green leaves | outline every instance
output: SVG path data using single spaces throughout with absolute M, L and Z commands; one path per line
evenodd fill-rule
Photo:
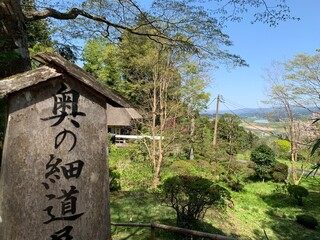
M 320 147 L 320 139 L 317 139 L 311 150 L 310 154 L 312 155 L 310 156 L 314 155 L 314 154 Z
M 275 155 L 272 149 L 264 143 L 262 143 L 253 149 L 250 156 L 251 162 L 252 160 L 255 164 L 256 162 L 255 170 L 256 172 L 263 181 L 265 179 L 272 170 L 272 166 L 275 162 Z
M 162 189 L 164 198 L 164 202 L 169 206 L 175 209 L 177 216 L 177 225 L 181 227 L 186 227 L 192 229 L 195 222 L 203 217 L 207 208 L 214 204 L 220 204 L 222 205 L 231 200 L 230 192 L 226 189 L 217 184 L 215 184 L 211 181 L 207 179 L 199 177 L 193 176 L 181 175 L 168 178 L 163 184 Z
M 251 155 L 250 157 L 252 161 L 259 165 L 269 166 L 273 164 L 275 160 L 275 155 L 273 151 L 270 147 L 263 143 L 264 144 L 261 144 L 252 150 Z

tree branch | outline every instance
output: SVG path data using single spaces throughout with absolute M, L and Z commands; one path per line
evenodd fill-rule
M 79 16 L 82 16 L 95 21 L 101 22 L 113 27 L 120 29 L 131 31 L 133 29 L 114 23 L 109 21 L 104 17 L 93 15 L 86 12 L 82 10 L 77 8 L 73 8 L 71 9 L 67 12 L 63 13 L 51 8 L 46 8 L 45 10 L 39 11 L 23 11 L 25 18 L 26 21 L 33 21 L 43 19 L 50 17 L 61 20 L 71 20 L 75 19 Z
M 164 40 L 172 41 L 182 43 L 187 43 L 185 41 L 168 37 L 168 36 L 161 34 L 159 34 L 159 30 L 157 34 L 149 33 L 145 33 L 137 31 L 135 29 L 125 26 L 109 21 L 104 17 L 100 16 L 93 15 L 82 10 L 77 8 L 73 8 L 68 11 L 69 12 L 64 12 L 64 13 L 51 8 L 46 8 L 45 10 L 39 11 L 23 11 L 24 17 L 25 17 L 25 21 L 32 21 L 44 19 L 49 17 L 61 20 L 71 20 L 75 19 L 80 16 L 99 22 L 106 24 L 109 27 L 113 27 L 119 30 L 122 30 L 127 31 L 133 34 L 142 36 L 146 36 L 155 40 L 154 38 L 157 37 Z

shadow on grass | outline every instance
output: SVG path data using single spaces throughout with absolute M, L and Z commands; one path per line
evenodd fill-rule
M 141 191 L 120 192 L 112 192 L 111 195 L 110 207 L 111 211 L 111 222 L 116 223 L 127 223 L 131 222 L 136 223 L 159 223 L 172 226 L 176 226 L 176 215 L 174 209 L 164 206 L 162 206 L 158 198 L 153 194 Z M 150 228 L 146 227 L 119 227 L 112 226 L 112 235 L 114 240 L 123 240 L 127 239 L 136 240 L 150 239 Z M 205 222 L 199 221 L 193 230 L 211 233 L 214 234 L 225 235 L 222 231 Z M 156 239 L 162 240 L 183 239 L 181 236 L 175 233 L 159 229 L 156 229 Z M 202 239 L 193 237 L 193 239 Z
M 309 191 L 309 196 L 303 200 L 303 206 L 298 206 L 297 202 L 294 198 L 289 196 L 290 195 L 276 193 L 272 194 L 266 195 L 261 196 L 261 199 L 271 207 L 265 212 L 269 216 L 269 220 L 265 221 L 264 226 L 265 229 L 271 229 L 276 237 L 277 239 L 288 240 L 294 239 L 297 240 L 303 240 L 307 239 L 314 240 L 320 240 L 320 227 L 314 230 L 308 229 L 301 225 L 296 222 L 296 215 L 301 214 L 305 214 L 310 215 L 316 217 L 320 222 L 320 193 L 318 192 Z
M 286 194 L 275 193 L 273 194 L 260 196 L 262 200 L 270 206 L 270 207 L 277 208 L 295 207 L 297 204 L 295 199 Z
M 276 216 L 274 211 L 270 211 L 266 213 L 270 216 L 270 221 L 265 224 L 265 229 L 271 229 L 276 237 L 276 239 L 285 240 L 307 240 L 305 239 L 312 240 L 320 240 L 320 230 L 319 228 L 315 230 L 308 229 L 301 225 L 296 222 L 295 219 L 287 218 Z M 268 230 L 266 231 L 268 234 Z

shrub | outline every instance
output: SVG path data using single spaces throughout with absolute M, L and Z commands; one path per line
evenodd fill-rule
M 297 222 L 302 225 L 306 227 L 311 229 L 315 229 L 318 225 L 318 223 L 317 219 L 312 216 L 303 214 L 301 215 L 297 215 L 296 218 Z
M 288 190 L 290 196 L 294 197 L 297 201 L 299 206 L 303 205 L 302 204 L 302 201 L 303 197 L 307 197 L 309 194 L 308 190 L 305 188 L 301 186 L 295 185 L 289 185 Z
M 255 162 L 256 164 L 261 165 L 269 166 L 273 164 L 275 160 L 275 155 L 272 149 L 267 145 L 263 143 L 261 144 L 252 150 L 250 157 L 251 161 Z
M 287 176 L 280 172 L 276 172 L 276 171 L 272 173 L 272 178 L 273 176 L 274 181 L 278 183 L 283 182 L 286 180 Z
M 243 183 L 242 185 L 241 182 L 238 180 L 230 180 L 232 181 L 228 181 L 228 185 L 231 189 L 232 190 L 238 192 L 242 191 L 244 187 Z
M 185 175 L 191 176 L 196 175 L 197 175 L 197 169 L 192 165 L 193 161 L 187 160 L 177 160 L 172 163 L 169 168 L 168 176 Z
M 215 175 L 216 170 L 216 166 L 215 165 L 203 160 L 176 160 L 168 167 L 163 169 L 162 175 L 163 179 L 179 175 L 196 176 L 205 178 L 209 179 L 213 179 Z
M 209 163 L 208 161 L 202 160 L 193 160 L 192 163 L 196 170 L 197 170 L 198 174 L 197 176 L 203 177 L 204 178 L 211 179 L 214 175 L 216 171 L 215 170 L 214 166 Z
M 286 164 L 278 162 L 277 161 L 274 165 L 273 170 L 274 168 L 274 172 L 275 171 L 281 172 L 287 174 L 288 172 L 288 166 Z
M 288 166 L 285 164 L 278 162 L 276 162 L 273 168 L 273 171 L 272 176 L 275 182 L 283 182 L 287 179 L 288 173 Z
M 272 170 L 272 165 L 274 164 L 275 160 L 275 155 L 273 151 L 270 147 L 263 143 L 262 143 L 252 150 L 250 157 L 251 161 L 252 161 L 257 164 L 255 170 L 258 176 L 264 181 L 264 177 L 269 177 L 269 175 Z
M 277 157 L 284 159 L 290 159 L 290 150 L 291 146 L 290 141 L 281 139 L 279 139 L 274 142 L 274 147 Z
M 182 227 L 189 228 L 189 229 L 193 228 L 197 220 L 202 219 L 207 209 L 214 204 L 219 204 L 224 206 L 231 199 L 230 192 L 226 189 L 218 185 L 207 179 L 195 176 L 180 176 L 182 175 L 169 178 L 163 183 L 162 187 L 163 199 L 167 206 L 171 207 L 176 211 L 177 221 L 177 226 Z

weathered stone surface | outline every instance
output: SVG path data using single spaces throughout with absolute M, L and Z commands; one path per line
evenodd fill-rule
M 63 78 L 41 82 L 34 86 L 10 94 L 8 98 L 8 120 L 1 172 L 1 187 L 2 194 L 0 214 L 1 218 L 0 229 L 0 240 L 11 240 L 68 239 L 72 238 L 53 238 L 52 235 L 60 236 L 69 235 L 78 240 L 86 240 L 93 239 L 98 240 L 107 239 L 110 235 L 110 221 L 108 213 L 108 174 L 106 150 L 106 99 L 84 84 L 80 83 L 72 78 L 64 76 Z M 80 96 L 76 102 L 77 92 Z M 62 89 L 64 83 L 67 89 Z M 82 170 L 80 166 L 83 162 Z
M 45 66 L 40 67 L 34 70 L 30 71 L 20 74 L 14 75 L 5 79 L 0 81 L 0 98 L 2 98 L 7 95 L 13 92 L 15 92 L 25 88 L 28 87 L 35 85 L 46 80 L 62 76 L 62 74 L 57 72 L 56 69 Z

